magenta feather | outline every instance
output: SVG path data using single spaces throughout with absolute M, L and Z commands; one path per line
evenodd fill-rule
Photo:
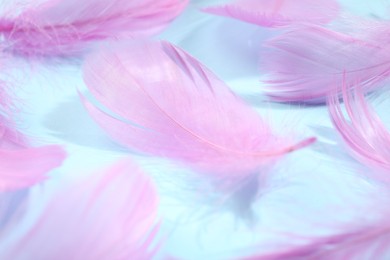
M 371 90 L 390 75 L 390 53 L 388 47 L 370 37 L 353 37 L 342 33 L 316 26 L 299 26 L 298 28 L 292 29 L 268 42 L 267 46 L 271 48 L 266 51 L 262 57 L 262 70 L 268 75 L 264 82 L 267 86 L 267 91 L 272 100 L 280 102 L 299 102 L 320 103 L 325 102 L 326 96 L 334 91 L 345 74 L 347 79 L 346 85 L 353 87 L 354 83 L 361 83 L 365 91 Z M 370 33 L 366 32 L 366 36 Z
M 236 0 L 225 5 L 208 7 L 203 9 L 203 11 L 214 14 L 233 18 L 266 27 L 278 27 L 301 22 L 307 22 L 319 24 L 327 23 L 337 16 L 339 9 L 337 2 L 333 0 L 319 0 L 315 1 L 311 0 Z
M 349 90 L 348 85 L 344 81 L 342 88 L 344 104 L 347 114 L 343 113 L 337 94 L 331 95 L 328 101 L 329 105 L 329 111 L 333 124 L 343 139 L 346 145 L 357 160 L 370 167 L 375 168 L 374 174 L 383 180 L 389 181 L 390 177 L 389 173 L 390 169 L 390 134 L 370 105 L 366 102 L 363 94 L 361 88 L 354 88 Z
M 129 148 L 153 155 L 163 156 L 181 161 L 200 171 L 214 174 L 219 177 L 241 178 L 260 171 L 263 167 L 281 156 L 311 144 L 316 138 L 306 139 L 294 145 L 290 137 L 282 138 L 275 135 L 270 128 L 253 109 L 232 93 L 228 87 L 211 72 L 196 60 L 182 50 L 166 42 L 142 42 L 126 45 L 110 45 L 89 57 L 84 64 L 84 80 L 93 96 L 100 102 L 104 109 L 83 98 L 84 104 L 94 119 L 116 140 Z
M 156 223 L 158 199 L 154 188 L 149 178 L 131 162 L 127 160 L 117 163 L 105 171 L 98 172 L 81 182 L 55 195 L 40 215 L 37 223 L 29 230 L 25 236 L 0 252 L 1 259 L 120 259 L 151 259 L 156 249 L 152 244 L 158 229 L 158 223 Z M 15 227 L 7 229 L 12 232 Z
M 160 31 L 182 11 L 186 6 L 189 0 L 115 0 L 111 1 L 105 0 L 49 0 L 39 6 L 28 8 L 17 17 L 0 21 L 0 30 L 5 37 L 9 49 L 25 55 L 71 55 L 78 54 L 88 48 L 91 42 L 112 38 L 127 38 L 140 37 L 154 34 Z

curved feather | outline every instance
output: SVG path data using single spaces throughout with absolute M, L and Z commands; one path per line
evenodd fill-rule
M 27 55 L 75 55 L 84 51 L 93 42 L 110 38 L 127 38 L 140 37 L 155 34 L 164 28 L 170 22 L 183 11 L 187 4 L 188 0 L 115 0 L 111 1 L 105 0 L 47 0 L 43 4 L 27 9 L 16 18 L 4 19 L 0 21 L 0 30 L 4 35 L 8 45 L 11 50 Z
M 46 146 L 34 148 L 29 148 L 14 150 L 10 150 L 0 149 L 0 191 L 7 191 L 31 186 L 44 180 L 48 177 L 45 175 L 53 169 L 60 166 L 67 155 L 60 146 L 52 145 L 54 146 Z
M 272 100 L 280 102 L 297 102 L 324 103 L 327 95 L 335 91 L 335 89 L 342 80 L 345 73 L 346 77 L 346 85 L 353 87 L 358 81 L 365 91 L 370 91 L 390 76 L 390 52 L 387 46 L 369 37 L 353 37 L 346 34 L 316 26 L 299 26 L 269 41 L 266 47 L 271 47 L 262 55 L 262 70 L 268 75 L 264 81 L 267 93 Z
M 107 259 L 151 259 L 155 252 L 152 247 L 152 243 L 157 231 L 156 219 L 158 199 L 154 188 L 149 178 L 136 166 L 129 159 L 115 164 L 108 169 L 101 171 L 54 196 L 41 214 L 36 224 L 29 230 L 25 236 L 0 252 L 2 259 Z
M 339 6 L 335 0 L 319 0 L 315 1 L 311 0 L 236 0 L 224 5 L 207 7 L 203 9 L 203 11 L 221 16 L 225 16 L 266 27 L 278 27 L 303 22 L 307 22 L 319 24 L 323 24 L 327 23 L 337 16 L 339 10 Z
M 216 176 L 244 177 L 249 174 L 258 173 L 263 167 L 281 156 L 311 144 L 316 139 L 310 138 L 295 144 L 287 137 L 283 138 L 276 136 L 271 129 L 252 108 L 231 92 L 229 88 L 211 72 L 191 56 L 178 48 L 166 42 L 140 42 L 126 45 L 110 45 L 89 57 L 84 66 L 84 81 L 92 94 L 103 108 L 83 98 L 84 104 L 92 116 L 115 140 L 128 147 L 148 154 L 167 157 L 181 161 L 203 172 L 212 173 Z
M 8 191 L 28 187 L 40 182 L 47 178 L 46 175 L 48 173 L 53 169 L 60 166 L 66 157 L 65 151 L 59 146 L 55 145 L 39 147 L 28 147 L 26 139 L 19 132 L 12 128 L 6 120 L 0 118 L 0 191 Z
M 354 157 L 361 162 L 366 165 L 376 169 L 373 173 L 383 180 L 390 181 L 390 134 L 378 116 L 370 105 L 366 102 L 363 94 L 361 88 L 353 88 L 349 90 L 346 82 L 344 82 L 342 88 L 344 105 L 348 114 L 344 114 L 339 100 L 336 94 L 331 95 L 328 100 L 328 104 L 329 111 L 334 127 L 336 128 Z

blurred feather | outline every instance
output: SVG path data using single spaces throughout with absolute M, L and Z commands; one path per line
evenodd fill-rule
M 50 172 L 54 168 L 59 167 L 66 156 L 64 150 L 59 146 L 54 145 L 52 146 L 46 146 L 34 148 L 29 148 L 14 150 L 8 150 L 0 149 L 0 191 L 12 190 L 31 186 L 44 180 L 48 177 L 45 175 Z
M 333 0 L 260 0 L 236 0 L 224 5 L 207 7 L 203 9 L 203 11 L 214 14 L 233 18 L 266 27 L 279 27 L 302 22 L 307 22 L 319 24 L 327 23 L 337 16 L 339 9 L 337 2 Z
M 364 91 L 370 91 L 376 88 L 390 76 L 390 55 L 389 48 L 373 38 L 368 37 L 368 31 L 364 34 L 366 38 L 361 35 L 357 38 L 358 32 L 353 36 L 344 33 L 314 25 L 301 25 L 290 29 L 283 34 L 271 40 L 267 44 L 268 49 L 262 54 L 262 69 L 266 74 L 265 84 L 267 93 L 272 100 L 280 102 L 295 102 L 324 103 L 328 94 L 334 92 L 345 73 L 347 81 L 345 85 L 353 87 L 355 83 L 360 82 Z
M 80 54 L 89 47 L 90 43 L 109 38 L 128 38 L 148 36 L 158 33 L 183 11 L 187 4 L 188 0 L 162 0 L 158 1 L 146 0 L 116 0 L 112 1 L 106 0 L 49 0 L 37 6 L 28 8 L 15 18 L 3 18 L 0 22 L 0 30 L 4 36 L 9 50 L 28 56 L 40 55 L 47 56 L 68 56 Z
M 14 128 L 10 127 L 10 123 L 3 119 L 0 122 L 0 192 L 18 189 L 28 187 L 47 179 L 47 174 L 53 169 L 60 166 L 66 157 L 65 151 L 59 146 L 55 145 L 39 147 L 28 147 L 26 138 Z
M 366 224 L 362 224 L 362 226 L 353 230 L 340 232 L 340 233 L 324 237 L 312 238 L 310 242 L 306 244 L 295 246 L 275 252 L 260 254 L 240 259 L 253 260 L 283 260 L 287 259 L 292 260 L 344 260 L 348 259 L 353 260 L 382 259 L 387 259 L 390 255 L 390 227 L 388 219 L 374 223 Z
M 103 171 L 97 173 L 72 187 L 54 195 L 39 217 L 38 221 L 20 240 L 14 241 L 11 245 L 0 252 L 1 259 L 116 259 L 151 259 L 155 252 L 156 248 L 152 249 L 152 242 L 157 232 L 158 226 L 156 222 L 157 206 L 158 201 L 156 193 L 151 182 L 138 167 L 128 160 L 124 160 Z M 3 239 L 12 233 L 15 227 L 8 226 L 8 232 L 3 232 Z

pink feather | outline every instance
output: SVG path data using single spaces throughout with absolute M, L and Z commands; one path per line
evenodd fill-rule
M 59 167 L 66 156 L 65 153 L 61 147 L 53 145 L 54 146 L 48 146 L 33 148 L 29 148 L 14 150 L 10 150 L 0 149 L 0 191 L 7 191 L 31 186 L 46 179 L 46 174 L 50 172 L 54 168 Z
M 327 23 L 337 16 L 339 10 L 339 6 L 336 1 L 332 0 L 260 0 L 235 0 L 228 4 L 224 5 L 204 8 L 203 11 L 214 14 L 233 18 L 266 27 L 279 27 L 301 22 L 307 22 L 319 24 L 323 24 Z
M 388 47 L 370 37 L 353 37 L 342 33 L 316 26 L 299 26 L 298 28 L 292 29 L 268 42 L 267 46 L 271 48 L 264 52 L 262 59 L 262 69 L 268 74 L 264 82 L 267 86 L 267 93 L 272 100 L 280 102 L 299 102 L 320 103 L 325 102 L 326 96 L 334 91 L 345 74 L 347 79 L 346 85 L 353 87 L 355 83 L 360 82 L 365 91 L 370 91 L 390 75 L 390 53 Z M 371 33 L 366 32 L 365 36 Z
M 100 107 L 83 98 L 84 104 L 94 119 L 116 140 L 129 148 L 150 154 L 175 159 L 185 163 L 202 172 L 211 174 L 218 177 L 242 178 L 258 172 L 277 158 L 313 143 L 316 138 L 308 138 L 294 145 L 289 139 L 276 136 L 271 129 L 252 108 L 230 91 L 229 87 L 195 59 L 182 50 L 166 42 L 139 42 L 126 45 L 109 45 L 87 59 L 84 66 L 84 80 L 93 96 L 101 103 Z
M 354 260 L 377 259 L 388 259 L 390 252 L 390 227 L 388 219 L 367 225 L 367 224 L 360 228 L 345 232 L 324 237 L 312 238 L 312 241 L 306 244 L 287 248 L 274 252 L 255 255 L 250 257 L 241 258 L 239 259 L 254 260 L 332 260 Z
M 346 145 L 357 160 L 370 167 L 375 168 L 372 174 L 383 180 L 390 181 L 390 134 L 370 105 L 366 102 L 363 94 L 361 88 L 354 88 L 350 89 L 344 80 L 342 89 L 344 104 L 347 114 L 344 114 L 339 100 L 336 94 L 330 96 L 328 100 L 329 106 L 329 111 L 333 124 L 343 139 Z
M 110 38 L 129 38 L 146 36 L 155 34 L 163 29 L 186 7 L 188 0 L 85 0 L 81 1 L 75 0 L 46 0 L 48 1 L 34 8 L 27 9 L 16 18 L 4 19 L 0 22 L 0 30 L 4 35 L 8 45 L 11 50 L 27 55 L 75 55 L 81 53 L 93 42 Z
M 156 248 L 152 248 L 152 243 L 158 229 L 156 221 L 158 199 L 154 188 L 151 182 L 139 168 L 127 160 L 117 163 L 108 169 L 94 175 L 54 196 L 40 216 L 36 224 L 29 230 L 25 236 L 0 252 L 1 259 L 76 259 L 151 259 L 155 252 Z M 9 228 L 10 232 L 17 227 Z
M 50 172 L 53 169 L 60 166 L 66 157 L 65 151 L 61 147 L 56 145 L 32 148 L 33 147 L 27 147 L 27 142 L 24 136 L 11 127 L 9 123 L 4 119 L 0 121 L 0 191 L 8 191 L 28 187 L 47 179 L 46 174 Z

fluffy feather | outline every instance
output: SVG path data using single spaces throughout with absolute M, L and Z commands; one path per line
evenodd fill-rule
M 128 147 L 148 154 L 167 157 L 181 161 L 204 173 L 209 173 L 213 176 L 220 177 L 241 178 L 260 171 L 264 166 L 281 156 L 311 144 L 316 139 L 310 138 L 294 144 L 287 138 L 277 137 L 270 128 L 255 111 L 230 91 L 228 87 L 211 72 L 191 56 L 178 48 L 166 42 L 140 42 L 126 45 L 108 45 L 87 59 L 84 66 L 84 80 L 91 93 L 100 102 L 101 107 L 83 98 L 84 104 L 92 116 L 115 140 Z
M 337 16 L 339 9 L 337 2 L 333 0 L 319 0 L 315 1 L 311 0 L 236 0 L 226 5 L 203 8 L 203 11 L 214 14 L 233 18 L 266 27 L 278 27 L 301 22 L 307 22 L 319 24 L 327 23 Z
M 23 238 L 12 243 L 9 247 L 3 248 L 0 253 L 1 259 L 108 259 L 151 259 L 156 249 L 151 246 L 158 227 L 156 220 L 158 198 L 151 182 L 137 166 L 127 160 L 117 163 L 108 169 L 94 175 L 54 196 L 41 214 L 37 222 L 27 233 Z M 13 233 L 13 226 L 9 232 Z
M 390 134 L 370 105 L 366 102 L 363 94 L 361 88 L 356 87 L 348 91 L 349 87 L 344 80 L 342 87 L 344 105 L 348 115 L 344 114 L 337 94 L 331 95 L 328 100 L 329 111 L 333 124 L 343 139 L 346 145 L 354 156 L 361 162 L 366 165 L 376 169 L 373 173 L 383 180 L 390 181 Z
M 388 259 L 390 252 L 390 226 L 388 220 L 384 220 L 377 223 L 365 226 L 351 231 L 328 236 L 320 238 L 312 238 L 312 241 L 307 244 L 297 246 L 271 253 L 266 253 L 240 259 L 253 260 L 283 260 L 287 259 L 292 260 L 343 260 L 348 259 L 355 260 L 378 259 Z
M 15 18 L 0 20 L 0 30 L 5 37 L 9 49 L 25 55 L 73 55 L 78 54 L 89 47 L 89 43 L 109 38 L 136 37 L 155 34 L 161 30 L 183 10 L 187 4 L 189 0 L 161 0 L 157 1 L 151 0 L 85 0 L 81 1 L 75 0 L 48 0 L 44 3 L 27 9 Z
M 355 82 L 361 83 L 364 91 L 368 91 L 386 79 L 390 73 L 390 54 L 389 47 L 368 37 L 354 37 L 332 30 L 316 26 L 299 26 L 269 41 L 267 46 L 271 48 L 266 50 L 262 56 L 262 70 L 268 75 L 264 81 L 267 93 L 272 100 L 280 102 L 296 102 L 323 103 L 329 93 L 333 92 L 346 73 L 347 80 L 346 85 L 353 87 Z
M 7 191 L 31 186 L 46 179 L 46 174 L 50 172 L 52 169 L 60 166 L 66 157 L 65 151 L 61 147 L 56 145 L 33 148 L 27 147 L 27 142 L 23 136 L 17 131 L 10 127 L 10 125 L 4 119 L 0 120 L 0 191 Z
M 54 168 L 59 167 L 62 163 L 66 156 L 61 146 L 48 146 L 33 148 L 29 148 L 14 150 L 10 150 L 0 149 L 0 191 L 5 191 L 27 187 L 31 186 L 42 181 L 47 178 L 46 174 Z

